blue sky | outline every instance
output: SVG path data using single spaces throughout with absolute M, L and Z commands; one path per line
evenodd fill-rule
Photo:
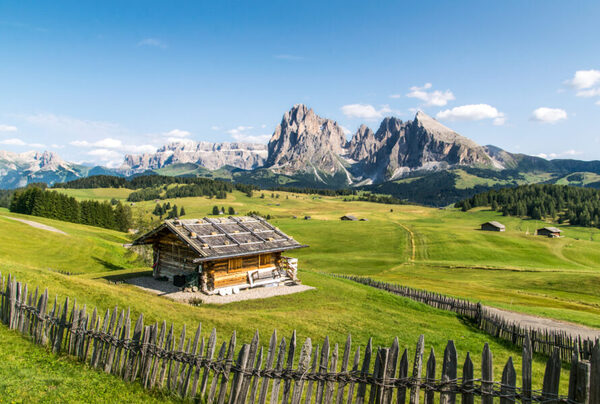
M 285 111 L 297 103 L 305 103 L 320 115 L 336 120 L 353 134 L 362 122 L 376 130 L 382 117 L 392 115 L 411 120 L 418 108 L 480 144 L 493 144 L 512 151 L 558 158 L 600 159 L 600 2 L 519 1 L 321 2 L 182 2 L 120 1 L 86 2 L 0 1 L 0 151 L 51 150 L 72 161 L 118 165 L 124 153 L 147 152 L 173 139 L 216 141 L 266 141 Z

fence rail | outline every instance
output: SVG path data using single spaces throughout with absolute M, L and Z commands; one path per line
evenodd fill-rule
M 238 347 L 236 333 L 218 347 L 216 329 L 206 339 L 200 324 L 192 336 L 188 337 L 184 326 L 179 337 L 175 336 L 173 324 L 169 328 L 166 321 L 145 326 L 142 313 L 133 326 L 130 310 L 108 309 L 102 317 L 95 308 L 89 315 L 85 305 L 81 306 L 67 298 L 62 305 L 55 300 L 50 309 L 47 290 L 30 292 L 28 286 L 20 283 L 9 275 L 7 280 L 0 276 L 0 320 L 11 328 L 31 337 L 35 343 L 51 348 L 54 353 L 66 353 L 93 367 L 118 376 L 129 382 L 138 381 L 146 388 L 164 389 L 184 398 L 194 398 L 210 403 L 337 403 L 433 403 L 454 404 L 458 398 L 462 403 L 474 403 L 475 399 L 483 404 L 502 403 L 600 403 L 600 344 L 595 344 L 588 360 L 581 360 L 577 354 L 572 355 L 568 392 L 559 395 L 561 365 L 559 349 L 554 349 L 546 365 L 542 390 L 532 390 L 532 345 L 528 334 L 524 338 L 520 387 L 517 384 L 517 374 L 511 357 L 505 364 L 500 382 L 494 379 L 492 353 L 487 343 L 483 346 L 480 379 L 474 376 L 475 366 L 468 352 L 460 376 L 457 352 L 453 341 L 449 341 L 443 354 L 441 372 L 432 348 L 425 363 L 425 343 L 423 335 L 419 338 L 410 369 L 408 349 L 401 352 L 397 337 L 390 347 L 374 347 L 371 338 L 364 349 L 353 347 L 350 335 L 342 350 L 326 337 L 322 345 L 314 345 L 309 337 L 299 347 L 295 331 L 289 341 L 273 332 L 266 349 L 260 344 L 258 331 L 251 341 Z
M 557 348 L 560 360 L 567 362 L 571 360 L 573 353 L 577 352 L 580 359 L 589 361 L 593 348 L 600 341 L 573 335 L 562 331 L 524 327 L 499 315 L 492 313 L 479 303 L 474 303 L 466 300 L 431 292 L 408 287 L 397 284 L 379 281 L 366 277 L 343 275 L 337 274 L 333 276 L 354 281 L 366 285 L 380 289 L 441 309 L 451 311 L 475 321 L 480 329 L 497 338 L 504 339 L 522 347 L 528 337 L 534 353 L 540 353 L 551 356 Z

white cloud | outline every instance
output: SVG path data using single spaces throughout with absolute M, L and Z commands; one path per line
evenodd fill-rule
M 275 59 L 293 61 L 297 61 L 302 60 L 305 58 L 304 57 L 296 55 L 290 54 L 279 54 L 273 56 Z
M 246 143 L 259 143 L 263 144 L 266 143 L 270 140 L 271 136 L 270 134 L 255 135 L 241 134 L 234 134 L 236 135 L 232 135 L 232 136 L 236 141 Z
M 238 126 L 238 127 L 228 130 L 227 133 L 233 136 L 238 135 L 240 135 L 249 130 L 253 129 L 253 127 L 251 126 Z
M 15 132 L 17 131 L 17 127 L 16 126 L 0 124 L 0 132 Z
M 11 139 L 7 139 L 0 141 L 0 144 L 5 145 L 20 146 L 24 146 L 28 144 L 23 141 L 23 140 L 16 138 L 9 138 Z
M 191 143 L 195 142 L 193 140 L 179 137 L 167 137 L 166 140 L 170 143 L 180 143 L 184 144 L 187 143 Z
M 266 143 L 270 140 L 271 136 L 270 134 L 260 134 L 258 135 L 247 133 L 254 128 L 251 126 L 239 126 L 237 127 L 226 131 L 234 140 L 238 142 L 249 143 Z
M 100 161 L 105 162 L 117 160 L 121 158 L 122 156 L 120 153 L 114 150 L 104 149 L 93 149 L 95 150 L 88 151 L 87 154 L 91 156 L 95 157 Z
M 116 152 L 129 153 L 150 153 L 156 151 L 156 147 L 152 145 L 148 144 L 137 145 L 125 144 L 120 139 L 109 138 L 105 138 L 95 142 L 81 141 L 73 141 L 69 143 L 72 146 L 86 148 L 100 148 L 96 150 L 112 150 Z
M 579 91 L 575 94 L 579 97 L 589 98 L 592 97 L 600 96 L 600 87 L 596 88 L 594 88 L 582 90 Z
M 537 122 L 548 123 L 554 124 L 559 121 L 567 119 L 567 113 L 564 109 L 554 108 L 541 107 L 534 110 L 530 119 Z
M 351 134 L 351 131 L 347 128 L 343 126 L 340 125 L 341 128 L 344 134 L 347 135 Z
M 46 148 L 46 146 L 45 144 L 37 143 L 29 143 L 31 144 L 26 144 L 30 147 L 31 147 L 39 149 Z
M 569 84 L 573 87 L 579 90 L 591 88 L 597 85 L 600 85 L 600 70 L 590 69 L 592 70 L 580 70 L 576 72 L 573 78 L 567 81 L 567 84 Z
M 596 103 L 595 104 L 600 106 L 600 100 L 596 101 Z
M 432 88 L 432 83 L 427 83 L 422 87 L 414 86 L 410 88 L 410 92 L 406 94 L 407 97 L 412 98 L 416 98 L 424 102 L 426 106 L 443 106 L 447 105 L 449 101 L 456 100 L 454 95 L 449 89 L 443 92 L 438 90 L 432 91 L 426 91 Z M 393 98 L 399 98 L 400 96 L 396 94 L 391 96 Z
M 343 114 L 351 118 L 370 119 L 375 119 L 382 118 L 386 114 L 392 112 L 388 105 L 384 105 L 378 110 L 373 106 L 369 104 L 350 104 L 340 107 Z
M 214 125 L 210 127 L 210 129 L 216 131 L 222 129 L 218 126 Z
M 558 158 L 571 157 L 583 154 L 583 152 L 572 149 L 557 153 L 540 153 L 535 156 L 540 157 L 546 159 L 554 159 Z
M 176 138 L 181 138 L 188 137 L 192 134 L 188 131 L 178 129 L 174 129 L 166 133 L 166 136 Z
M 166 49 L 167 47 L 167 43 L 162 40 L 155 38 L 145 38 L 138 42 L 138 46 L 154 47 L 162 49 Z
M 472 121 L 488 119 L 492 119 L 494 125 L 503 125 L 506 120 L 505 114 L 499 111 L 494 107 L 487 104 L 471 104 L 452 108 L 441 111 L 435 116 L 439 119 L 444 119 L 452 121 L 459 120 L 467 120 Z
M 572 79 L 566 81 L 566 83 L 572 87 L 577 91 L 575 96 L 587 98 L 600 96 L 600 70 L 590 69 L 592 70 L 581 70 L 577 71 Z

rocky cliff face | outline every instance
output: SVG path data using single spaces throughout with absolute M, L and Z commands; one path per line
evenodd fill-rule
M 138 155 L 126 155 L 121 170 L 131 172 L 141 172 L 161 168 L 167 165 L 181 163 L 194 163 L 212 170 L 228 165 L 248 170 L 263 166 L 267 156 L 267 146 L 260 144 L 195 142 L 187 142 L 183 143 L 172 143 L 159 148 L 156 153 L 149 153 Z
M 373 141 L 372 151 L 359 162 L 360 166 L 357 170 L 376 182 L 398 178 L 412 171 L 442 169 L 457 165 L 480 166 L 489 166 L 493 163 L 485 149 L 468 139 L 458 134 L 422 112 L 418 112 L 414 120 L 404 122 L 396 118 L 384 118 L 377 132 L 372 136 Z M 358 131 L 354 138 L 361 138 Z
M 414 120 L 405 122 L 393 117 L 385 118 L 376 133 L 363 124 L 348 143 L 340 126 L 335 122 L 318 116 L 304 105 L 297 105 L 284 115 L 281 123 L 276 129 L 269 143 L 269 156 L 265 165 L 279 172 L 290 174 L 301 172 L 313 172 L 316 176 L 320 172 L 332 174 L 343 170 L 348 176 L 348 183 L 359 181 L 379 182 L 398 178 L 414 170 L 430 170 L 441 169 L 457 165 L 482 166 L 490 166 L 494 163 L 484 148 L 472 141 L 458 134 L 422 112 L 418 112 Z
M 345 154 L 347 142 L 342 128 L 334 121 L 317 116 L 314 111 L 301 104 L 294 106 L 291 110 L 285 113 L 281 122 L 277 127 L 268 145 L 268 158 L 266 162 L 266 166 L 278 172 L 289 174 L 300 172 L 313 172 L 319 177 L 318 171 L 331 174 L 343 169 L 339 156 Z
M 75 179 L 86 175 L 87 168 L 71 163 L 66 162 L 55 153 L 46 151 L 40 152 L 13 153 L 5 151 L 0 151 L 0 188 L 14 188 L 24 186 L 30 183 L 37 182 L 52 183 Z

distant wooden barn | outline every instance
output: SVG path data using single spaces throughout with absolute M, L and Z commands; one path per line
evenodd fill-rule
M 496 221 L 490 221 L 485 223 L 481 224 L 481 230 L 486 231 L 492 231 L 503 232 L 506 230 L 504 225 Z
M 347 221 L 358 221 L 358 220 L 355 216 L 349 215 L 345 215 L 341 217 L 340 220 Z
M 552 238 L 556 238 L 560 237 L 561 233 L 561 230 L 555 227 L 545 227 L 537 230 L 537 235 L 542 236 L 546 236 Z
M 230 216 L 226 218 L 212 218 L 177 220 L 167 220 L 158 227 L 134 241 L 132 245 L 153 245 L 153 274 L 155 278 L 165 277 L 177 286 L 196 283 L 200 290 L 207 294 L 226 293 L 236 290 L 279 283 L 291 280 L 297 281 L 297 259 L 283 256 L 284 251 L 305 247 L 259 216 Z

